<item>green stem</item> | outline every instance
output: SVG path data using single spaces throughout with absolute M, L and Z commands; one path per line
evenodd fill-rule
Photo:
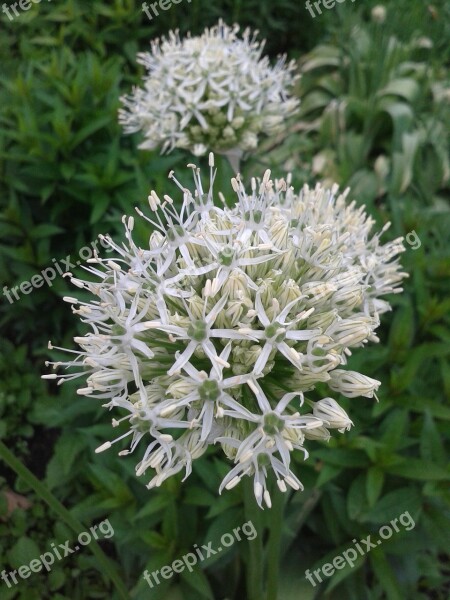
M 263 534 L 262 519 L 259 508 L 256 502 L 253 489 L 253 479 L 246 476 L 243 482 L 244 490 L 244 495 L 245 517 L 247 522 L 251 521 L 258 535 L 252 540 L 248 542 L 248 556 L 246 572 L 247 600 L 262 600 L 263 596 Z
M 76 519 L 69 512 L 56 498 L 39 479 L 36 478 L 21 461 L 16 458 L 5 445 L 1 440 L 0 443 L 0 458 L 4 460 L 16 474 L 32 487 L 38 496 L 77 534 L 87 529 Z M 99 571 L 105 573 L 113 583 L 116 588 L 120 598 L 124 600 L 129 600 L 128 592 L 124 584 L 118 575 L 112 562 L 104 553 L 95 539 L 91 539 L 90 546 L 92 552 L 97 559 L 99 566 Z
M 285 495 L 275 486 L 272 495 L 272 507 L 270 510 L 270 532 L 267 547 L 268 545 L 267 587 L 267 600 L 277 600 L 278 595 L 281 543 L 282 533 Z

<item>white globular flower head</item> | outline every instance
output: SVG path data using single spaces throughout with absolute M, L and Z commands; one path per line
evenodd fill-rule
M 277 135 L 285 129 L 287 119 L 296 112 L 299 102 L 289 94 L 296 79 L 294 61 L 287 63 L 285 57 L 280 57 L 275 66 L 271 66 L 268 57 L 263 57 L 264 42 L 257 42 L 255 33 L 246 28 L 240 38 L 238 24 L 231 27 L 220 21 L 218 25 L 205 30 L 201 36 L 180 38 L 178 31 L 171 31 L 166 38 L 151 41 L 151 52 L 140 53 L 137 60 L 148 70 L 141 87 L 135 88 L 131 94 L 121 98 L 123 107 L 119 112 L 119 120 L 127 134 L 142 131 L 145 138 L 139 148 L 146 149 L 161 148 L 163 152 L 178 148 L 188 149 L 196 156 L 206 154 L 208 149 L 239 159 L 242 153 L 256 149 L 260 134 Z
M 105 406 L 119 413 L 113 424 L 119 432 L 115 440 L 100 445 L 99 452 L 128 439 L 129 447 L 118 452 L 123 457 L 143 445 L 145 450 L 135 469 L 138 476 L 151 472 L 148 488 L 159 486 L 169 477 L 183 471 L 185 478 L 191 473 L 193 460 L 202 456 L 210 445 L 219 445 L 232 465 L 219 490 L 234 488 L 244 476 L 251 476 L 258 505 L 272 506 L 267 483 L 269 475 L 275 476 L 280 491 L 303 489 L 290 460 L 293 452 L 300 452 L 306 460 L 308 440 L 328 440 L 336 429 L 343 433 L 354 424 L 335 398 L 328 397 L 315 401 L 308 395 L 318 384 L 329 387 L 331 395 L 376 397 L 380 381 L 344 368 L 353 349 L 378 340 L 375 334 L 382 313 L 390 308 L 383 296 L 401 291 L 398 285 L 403 277 L 398 256 L 404 249 L 401 238 L 381 245 L 380 234 L 370 235 L 374 222 L 355 202 L 347 203 L 348 190 L 303 187 L 298 193 L 291 185 L 291 178 L 272 180 L 268 170 L 261 179 L 252 178 L 247 188 L 239 178 L 233 178 L 229 192 L 215 194 L 214 155 L 209 154 L 210 184 L 204 189 L 199 169 L 193 165 L 194 190 L 183 187 L 171 172 L 168 176 L 182 192 L 179 204 L 168 195 L 149 194 L 149 211 L 136 210 L 152 228 L 149 246 L 141 249 L 133 240 L 134 219 L 124 217 L 125 241 L 120 245 L 107 236 L 103 238 L 114 258 L 96 256 L 88 261 L 89 281 L 71 276 L 73 284 L 94 296 L 90 302 L 65 297 L 90 331 L 75 340 L 82 350 L 73 352 L 73 361 L 49 363 L 68 372 L 43 376 L 61 382 L 80 377 L 88 377 L 77 393 L 102 400 Z

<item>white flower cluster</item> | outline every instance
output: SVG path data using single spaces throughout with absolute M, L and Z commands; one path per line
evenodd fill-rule
M 344 368 L 351 349 L 379 339 L 373 334 L 389 304 L 379 296 L 402 291 L 397 286 L 405 274 L 400 272 L 397 255 L 404 250 L 401 238 L 381 246 L 379 234 L 368 237 L 374 222 L 353 202 L 346 206 L 347 190 L 338 196 L 337 187 L 293 190 L 289 178 L 272 181 L 268 170 L 260 181 L 253 179 L 248 193 L 239 178 L 231 179 L 236 201 L 218 194 L 221 206 L 216 206 L 213 188 L 215 175 L 214 158 L 210 153 L 210 183 L 207 191 L 203 189 L 199 169 L 191 164 L 195 183 L 194 194 L 182 186 L 171 172 L 169 176 L 184 193 L 179 211 L 168 194 L 161 200 L 154 191 L 149 197 L 150 217 L 135 209 L 153 226 L 148 248 L 138 248 L 132 239 L 133 217 L 123 218 L 127 241 L 118 246 L 110 237 L 104 238 L 118 257 L 114 260 L 95 256 L 86 268 L 97 281 L 85 281 L 72 277 L 73 283 L 96 296 L 89 304 L 70 297 L 65 299 L 92 331 L 75 339 L 82 349 L 73 361 L 53 363 L 53 367 L 80 367 L 77 373 L 44 375 L 62 381 L 88 375 L 86 385 L 77 393 L 106 400 L 105 407 L 122 409 L 123 416 L 112 425 L 127 421 L 127 428 L 112 442 L 106 442 L 96 451 L 104 451 L 120 440 L 131 437 L 130 448 L 119 452 L 120 456 L 134 451 L 141 440 L 147 446 L 136 468 L 138 476 L 153 468 L 154 474 L 147 487 L 159 486 L 167 477 L 183 470 L 188 477 L 193 460 L 203 454 L 210 444 L 218 444 L 234 464 L 219 489 L 234 487 L 244 475 L 254 477 L 254 491 L 258 504 L 272 505 L 265 481 L 270 469 L 275 473 L 280 490 L 303 488 L 291 467 L 291 452 L 300 449 L 307 458 L 306 439 L 329 439 L 331 429 L 346 430 L 353 424 L 345 412 L 331 396 L 315 402 L 304 397 L 320 382 L 346 397 L 373 397 L 381 382 Z
M 168 37 L 150 42 L 152 51 L 138 54 L 138 60 L 148 71 L 143 88 L 134 89 L 132 94 L 121 98 L 124 108 L 119 111 L 119 120 L 128 134 L 142 130 L 145 139 L 139 148 L 152 150 L 162 145 L 162 152 L 176 148 L 190 149 L 197 157 L 211 150 L 218 153 L 242 155 L 243 151 L 255 150 L 260 132 L 271 135 L 284 131 L 286 119 L 296 111 L 299 101 L 288 96 L 295 79 L 293 75 L 294 61 L 286 65 L 284 56 L 272 68 L 267 57 L 261 58 L 264 44 L 255 40 L 256 33 L 245 29 L 242 39 L 238 37 L 239 25 L 230 27 L 220 22 L 216 26 L 206 30 L 201 36 L 180 39 L 178 32 L 169 32 Z

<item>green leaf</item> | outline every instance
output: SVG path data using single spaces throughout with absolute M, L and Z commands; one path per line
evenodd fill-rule
M 138 513 L 133 516 L 133 520 L 138 520 L 147 517 L 156 513 L 163 510 L 166 506 L 168 502 L 168 499 L 165 494 L 161 493 L 156 493 L 154 496 L 149 498 L 145 503 L 143 507 Z
M 8 553 L 8 559 L 11 565 L 16 569 L 21 566 L 29 564 L 34 559 L 39 558 L 41 553 L 36 543 L 30 538 L 26 536 L 21 536 L 12 547 Z
M 440 403 L 433 399 L 424 397 L 416 397 L 409 395 L 410 396 L 405 396 L 396 400 L 397 404 L 403 406 L 409 410 L 420 413 L 424 413 L 428 412 L 435 418 L 446 420 L 450 420 L 450 407 Z
M 101 129 L 107 125 L 111 123 L 111 117 L 106 115 L 97 118 L 91 121 L 85 126 L 78 130 L 76 134 L 73 137 L 70 146 L 73 149 L 97 131 Z
M 336 569 L 335 573 L 332 576 L 326 588 L 327 594 L 345 580 L 350 577 L 354 577 L 357 570 L 361 568 L 366 561 L 366 557 L 358 555 L 356 559 L 352 568 L 347 563 L 344 568 Z M 348 544 L 341 547 L 328 555 L 327 554 L 327 559 L 329 556 L 329 561 L 322 559 L 321 566 L 327 562 L 331 562 L 336 556 L 349 548 Z
M 412 349 L 409 353 L 407 361 L 402 369 L 396 372 L 392 371 L 391 374 L 393 388 L 399 391 L 405 390 L 412 382 L 417 375 L 424 362 L 435 356 L 444 356 L 450 354 L 450 348 L 447 344 L 431 343 L 427 343 Z
M 420 137 L 417 132 L 409 133 L 404 132 L 402 136 L 402 152 L 394 152 L 392 159 L 392 171 L 390 185 L 389 184 L 390 193 L 394 195 L 403 194 L 410 185 L 413 178 L 413 169 L 416 153 L 418 149 Z
M 343 163 L 347 165 L 351 165 L 352 170 L 356 170 L 358 167 L 363 165 L 366 159 L 367 140 L 365 136 L 351 132 L 348 132 L 339 145 L 339 156 Z
M 378 548 L 374 548 L 370 554 L 370 561 L 373 567 L 376 576 L 387 595 L 387 600 L 404 600 L 404 596 L 390 565 L 384 553 Z
M 392 411 L 391 411 L 385 419 L 383 425 L 384 432 L 382 436 L 382 441 L 384 445 L 383 451 L 386 455 L 400 447 L 403 441 L 409 417 L 407 411 L 403 409 L 397 409 Z
M 352 525 L 347 516 L 346 503 L 346 498 L 334 491 L 326 495 L 323 495 L 321 501 L 322 508 L 325 519 L 326 528 L 334 543 L 337 545 L 341 543 L 345 536 L 345 532 L 348 532 Z
M 217 488 L 220 482 L 219 475 L 215 466 L 210 460 L 203 460 L 201 461 L 195 461 L 193 467 L 194 472 L 199 476 L 202 482 L 206 488 L 210 490 L 215 497 L 217 493 Z
M 176 502 L 172 496 L 166 506 L 163 517 L 162 528 L 162 532 L 164 536 L 168 539 L 178 539 L 179 535 L 179 525 Z
M 411 109 L 407 104 L 399 102 L 394 103 L 384 98 L 380 102 L 379 106 L 381 111 L 387 113 L 392 120 L 394 131 L 394 143 L 395 147 L 400 147 L 403 133 L 407 132 L 414 121 L 414 115 Z
M 210 585 L 205 575 L 198 566 L 194 566 L 192 571 L 184 569 L 181 574 L 181 580 L 186 583 L 195 590 L 199 593 L 201 598 L 206 598 L 209 600 L 214 600 L 214 596 Z
M 374 172 L 365 168 L 357 171 L 353 174 L 348 183 L 348 185 L 352 191 L 352 197 L 359 198 L 361 202 L 366 203 L 372 202 L 377 197 L 379 190 L 379 186 L 378 179 Z
M 406 350 L 410 348 L 414 339 L 415 325 L 414 313 L 411 299 L 407 295 L 404 305 L 396 310 L 393 318 L 389 334 L 389 347 L 392 358 L 395 359 L 399 352 Z
M 67 163 L 62 163 L 60 166 L 61 173 L 65 180 L 65 181 L 69 181 L 72 178 L 76 171 L 76 166 L 71 162 Z
M 110 495 L 115 499 L 126 506 L 129 502 L 134 500 L 134 497 L 128 486 L 119 475 L 108 469 L 100 466 L 99 464 L 89 466 L 88 471 L 89 477 L 97 489 L 106 494 Z
M 46 480 L 50 490 L 59 485 L 63 485 L 68 476 L 72 470 L 76 459 L 85 448 L 85 440 L 80 434 L 76 433 L 65 432 L 58 440 L 54 449 L 54 454 L 47 465 L 46 476 Z
M 111 202 L 111 196 L 105 193 L 98 192 L 95 196 L 95 203 L 91 212 L 89 224 L 92 225 L 99 221 L 104 214 L 108 208 Z M 95 183 L 96 187 L 99 184 Z
M 380 495 L 383 486 L 384 480 L 384 472 L 380 467 L 374 466 L 368 470 L 366 478 L 366 493 L 368 501 L 370 507 L 373 507 Z
M 234 528 L 242 525 L 244 521 L 243 511 L 241 507 L 237 508 L 231 508 L 224 512 L 214 520 L 204 537 L 204 543 L 207 544 L 211 542 L 214 549 L 219 548 L 220 544 L 221 536 L 226 533 L 232 533 Z M 236 541 L 230 548 L 225 549 L 206 559 L 205 563 L 208 567 L 225 556 L 227 552 L 236 547 L 240 542 Z
M 155 531 L 145 531 L 140 534 L 141 539 L 152 548 L 153 548 L 159 551 L 167 549 L 169 545 L 168 540 L 164 536 L 159 533 Z
M 404 512 L 408 512 L 415 515 L 419 510 L 421 505 L 421 498 L 419 493 L 415 487 L 404 487 L 388 493 L 379 500 L 374 507 L 369 510 L 365 516 L 365 521 L 379 523 L 386 523 L 397 517 Z
M 240 504 L 241 498 L 237 491 L 233 492 L 231 489 L 230 493 L 224 494 L 217 498 L 210 505 L 210 509 L 207 514 L 208 519 L 216 516 L 224 512 L 229 508 Z
M 307 55 L 307 59 L 303 64 L 301 69 L 304 74 L 315 69 L 325 67 L 338 67 L 342 59 L 340 50 L 336 46 L 328 45 L 322 45 L 315 48 L 311 53 Z
M 398 96 L 406 100 L 411 103 L 413 103 L 417 97 L 420 90 L 419 86 L 415 80 L 410 78 L 401 78 L 392 80 L 382 89 L 378 92 L 378 96 L 384 96 L 393 95 Z
M 351 484 L 347 497 L 347 511 L 350 519 L 358 521 L 367 508 L 367 500 L 365 492 L 365 487 L 366 483 L 365 478 L 365 474 L 361 474 Z
M 63 586 L 66 578 L 65 573 L 63 569 L 57 567 L 51 571 L 48 577 L 49 587 L 50 591 L 55 591 Z
M 195 486 L 191 486 L 186 490 L 184 499 L 184 503 L 199 506 L 208 506 L 213 507 L 217 501 L 217 497 L 213 494 L 203 488 Z
M 322 459 L 324 462 L 332 465 L 353 468 L 363 468 L 368 467 L 370 463 L 368 457 L 361 451 L 357 451 L 341 448 L 328 449 L 318 450 L 313 453 L 313 457 Z
M 391 474 L 410 479 L 422 481 L 442 481 L 450 479 L 450 473 L 445 469 L 433 463 L 419 459 L 409 458 L 404 460 L 401 464 L 387 467 L 386 471 Z
M 168 588 L 172 585 L 172 581 L 162 578 L 160 574 L 156 574 L 157 580 L 154 579 L 153 573 L 160 570 L 163 566 L 171 566 L 173 559 L 171 551 L 167 550 L 160 550 L 151 554 L 151 558 L 147 563 L 136 585 L 130 592 L 130 597 L 134 600 L 169 600 Z M 148 571 L 150 583 L 144 578 L 144 574 Z
M 323 464 L 320 469 L 319 476 L 316 483 L 317 487 L 321 487 L 326 483 L 336 477 L 342 472 L 342 468 L 327 464 Z
M 448 551 L 448 545 L 450 537 L 450 516 L 448 508 L 437 508 L 429 506 L 422 516 L 424 528 L 434 541 L 444 553 Z
M 424 417 L 424 421 L 420 439 L 420 444 L 421 456 L 424 460 L 438 464 L 444 465 L 446 460 L 445 452 L 439 432 L 432 417 L 428 411 Z
M 302 101 L 301 106 L 301 115 L 305 116 L 313 112 L 318 110 L 323 111 L 328 105 L 331 100 L 330 95 L 322 91 L 313 91 L 306 96 Z

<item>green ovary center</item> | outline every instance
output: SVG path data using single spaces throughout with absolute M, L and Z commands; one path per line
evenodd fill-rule
M 230 247 L 226 247 L 221 251 L 219 252 L 218 257 L 218 261 L 219 261 L 221 265 L 228 267 L 232 265 L 235 255 L 234 250 Z
M 263 424 L 263 429 L 266 434 L 270 435 L 274 435 L 281 432 L 284 428 L 284 421 L 275 413 L 269 413 L 264 415 Z
M 216 401 L 220 396 L 221 392 L 219 387 L 217 381 L 213 380 L 207 380 L 199 386 L 198 390 L 201 401 Z
M 167 234 L 167 239 L 171 242 L 175 242 L 178 238 L 182 238 L 184 234 L 183 228 L 179 225 L 175 225 L 175 226 L 169 229 L 168 230 L 166 236 Z
M 283 329 L 281 323 L 275 322 L 265 327 L 265 334 L 267 339 L 275 341 L 277 343 L 281 343 L 285 339 L 286 335 L 284 331 L 280 331 L 278 330 Z
M 122 336 L 126 333 L 126 329 L 122 326 L 119 324 L 114 324 L 111 329 L 111 332 L 112 336 Z
M 263 219 L 263 212 L 259 210 L 254 210 L 256 211 L 248 211 L 244 213 L 244 219 L 249 222 L 252 222 L 257 225 L 260 225 Z
M 135 430 L 141 433 L 145 433 L 149 431 L 151 423 L 148 419 L 145 411 L 139 411 L 138 414 L 132 416 L 130 420 L 130 424 L 132 425 Z
M 257 462 L 259 467 L 268 467 L 270 464 L 270 459 L 268 455 L 266 454 L 259 454 L 257 458 Z
M 187 332 L 189 337 L 194 341 L 201 342 L 207 338 L 207 325 L 204 321 L 196 320 L 189 326 Z

